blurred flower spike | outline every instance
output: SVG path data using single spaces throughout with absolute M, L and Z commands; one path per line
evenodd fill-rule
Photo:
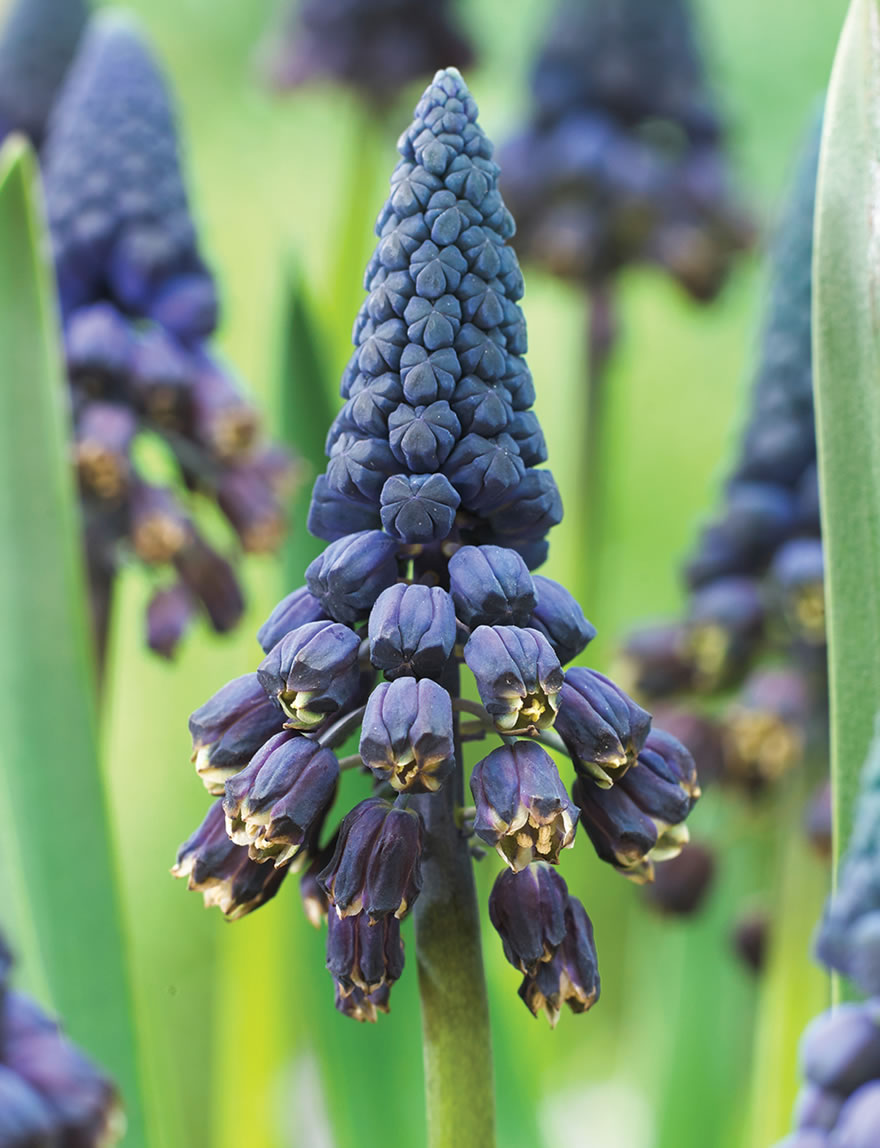
M 259 632 L 265 658 L 258 670 L 222 687 L 190 720 L 197 767 L 211 792 L 226 794 L 181 851 L 175 872 L 233 919 L 270 899 L 288 869 L 302 866 L 301 899 L 313 925 L 328 921 L 327 965 L 335 981 L 337 1008 L 354 1019 L 375 1021 L 403 968 L 401 925 L 414 908 L 417 922 L 429 870 L 437 869 L 432 817 L 448 808 L 452 835 L 468 866 L 473 834 L 495 848 L 506 865 L 493 890 L 490 911 L 508 957 L 524 976 L 520 993 L 528 1008 L 555 1023 L 564 1005 L 583 1013 L 600 995 L 596 953 L 589 917 L 554 868 L 573 844 L 582 806 L 599 856 L 607 856 L 601 802 L 618 794 L 644 827 L 638 854 L 616 864 L 650 880 L 652 857 L 671 856 L 686 838 L 683 822 L 699 793 L 691 757 L 675 739 L 651 729 L 650 716 L 610 680 L 590 670 L 562 668 L 586 648 L 596 632 L 564 586 L 530 572 L 547 555 L 546 535 L 562 513 L 533 404 L 534 388 L 524 357 L 523 279 L 508 241 L 515 227 L 499 193 L 491 145 L 477 123 L 477 108 L 458 71 L 438 71 L 399 142 L 401 157 L 377 225 L 378 247 L 366 270 L 367 297 L 355 323 L 355 349 L 341 382 L 345 403 L 327 435 L 327 470 L 315 482 L 309 528 L 328 543 L 306 571 L 306 585 L 285 596 Z M 494 739 L 470 775 L 474 807 L 463 806 L 463 739 Z M 358 769 L 369 794 L 349 809 L 336 809 L 338 772 Z M 578 774 L 572 798 L 557 764 L 568 756 Z M 460 676 L 469 669 L 482 703 L 461 697 Z M 357 753 L 335 756 L 360 728 Z

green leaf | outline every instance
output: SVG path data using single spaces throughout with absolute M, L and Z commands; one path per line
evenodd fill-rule
M 0 648 L 0 723 L 4 741 L 0 767 L 6 809 L 3 853 L 18 892 L 21 919 L 13 938 L 34 983 L 44 983 L 71 1036 L 113 1073 L 123 1090 L 129 1125 L 128 1145 L 144 1144 L 126 963 L 109 828 L 99 765 L 94 673 L 76 498 L 68 455 L 67 400 L 47 255 L 48 243 L 40 212 L 35 159 L 26 142 L 13 138 L 0 154 L 0 335 L 4 376 L 0 394 L 0 535 L 5 541 L 0 573 L 3 642 Z
M 813 321 L 816 410 L 825 557 L 831 717 L 831 759 L 835 817 L 835 861 L 839 858 L 850 832 L 860 770 L 870 743 L 880 690 L 880 359 L 878 352 L 880 246 L 877 230 L 877 210 L 880 200 L 880 17 L 876 0 L 852 0 L 839 45 L 828 95 L 819 171 L 815 235 Z

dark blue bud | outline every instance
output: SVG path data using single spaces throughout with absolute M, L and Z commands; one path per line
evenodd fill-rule
M 395 373 L 389 373 L 371 380 L 361 388 L 352 387 L 352 397 L 334 421 L 334 427 L 338 424 L 343 428 L 353 430 L 365 437 L 387 437 L 388 417 L 403 400 L 403 390 L 399 375 Z M 335 441 L 335 437 L 328 439 L 328 447 Z M 331 437 L 335 433 L 331 427 Z
M 743 577 L 726 577 L 701 588 L 692 596 L 687 624 L 688 646 L 695 669 L 695 687 L 710 692 L 734 683 L 742 675 L 764 635 L 765 609 L 760 585 L 756 580 Z
M 551 472 L 545 470 L 527 469 L 519 484 L 511 489 L 499 505 L 492 508 L 488 518 L 489 525 L 501 544 L 513 544 L 521 540 L 540 539 L 553 527 L 561 522 L 563 514 L 561 497 Z
M 360 437 L 345 431 L 333 445 L 326 472 L 326 480 L 331 490 L 347 499 L 373 504 L 378 503 L 381 490 L 387 477 L 399 470 L 399 464 L 391 452 L 388 442 L 382 439 Z
M 381 521 L 376 507 L 340 494 L 331 487 L 326 475 L 322 474 L 315 481 L 308 515 L 307 528 L 312 535 L 331 542 L 363 530 L 377 529 Z
M 880 1080 L 875 1080 L 862 1086 L 846 1100 L 841 1110 L 839 1119 L 834 1131 L 831 1143 L 835 1148 L 874 1148 L 880 1135 Z
M 579 655 L 596 635 L 595 627 L 586 619 L 580 606 L 567 589 L 557 582 L 544 576 L 534 575 L 532 581 L 536 596 L 536 603 L 526 624 L 531 628 L 539 631 L 546 636 L 563 666 Z
M 611 787 L 635 762 L 644 745 L 651 726 L 651 715 L 637 705 L 620 687 L 598 672 L 581 667 L 574 667 L 566 672 L 560 697 L 556 728 L 566 745 L 577 769 L 589 775 L 599 787 Z
M 875 1004 L 846 1002 L 814 1019 L 807 1027 L 802 1038 L 800 1055 L 803 1074 L 810 1083 L 846 1096 L 867 1082 L 880 1078 L 880 1018 Z
M 688 585 L 695 587 L 726 575 L 758 573 L 776 548 L 789 536 L 795 522 L 795 500 L 790 490 L 776 484 L 738 481 L 728 487 L 722 516 L 703 531 L 696 553 L 687 563 L 685 574 Z
M 439 401 L 424 407 L 411 407 L 403 403 L 391 413 L 388 420 L 389 445 L 395 458 L 411 472 L 419 474 L 437 471 L 448 457 L 460 436 L 461 430 L 459 421 L 447 402 Z
M 837 1122 L 844 1099 L 842 1095 L 815 1085 L 807 1083 L 801 1089 L 795 1102 L 795 1124 L 798 1130 L 811 1130 L 831 1132 Z
M 464 649 L 464 659 L 476 680 L 481 699 L 499 731 L 505 735 L 524 734 L 546 728 L 553 724 L 559 704 L 559 696 L 563 683 L 563 676 L 559 662 L 547 639 L 538 631 L 510 626 L 481 626 L 473 631 Z
M 129 486 L 132 471 L 130 452 L 137 429 L 136 417 L 129 407 L 119 404 L 99 401 L 87 403 L 82 409 L 77 421 L 74 457 L 79 481 L 83 491 L 99 499 L 109 502 L 120 500 Z
M 489 439 L 472 433 L 460 440 L 444 465 L 444 472 L 458 491 L 466 508 L 482 513 L 500 505 L 520 483 L 525 473 L 525 468 L 514 440 L 506 432 Z
M 438 677 L 447 663 L 455 643 L 456 625 L 455 611 L 449 595 L 442 588 L 398 583 L 382 592 L 371 610 L 368 630 L 371 662 L 391 680 L 403 675 Z
M 188 879 L 187 889 L 202 892 L 205 907 L 218 906 L 228 919 L 235 920 L 249 913 L 275 896 L 288 870 L 286 866 L 280 868 L 251 860 L 247 849 L 232 842 L 226 832 L 222 801 L 216 800 L 199 829 L 180 847 L 172 875 Z
M 526 975 L 519 991 L 520 997 L 536 1017 L 543 1010 L 552 1028 L 557 1022 L 564 1003 L 576 1014 L 586 1012 L 599 1000 L 600 982 L 592 924 L 578 898 L 569 897 L 565 915 L 566 934 L 555 954 L 549 961 L 539 963 L 534 973 Z
M 513 416 L 507 431 L 518 445 L 520 455 L 526 467 L 534 467 L 546 461 L 548 456 L 545 438 L 536 415 L 533 411 L 518 411 Z
M 504 376 L 506 367 L 506 357 L 501 338 L 497 333 L 482 330 L 471 322 L 463 325 L 456 339 L 455 346 L 464 374 L 474 375 L 487 382 L 498 382 Z
M 672 735 L 659 728 L 652 728 L 637 759 L 637 768 L 630 769 L 617 783 L 660 827 L 672 828 L 684 821 L 701 795 L 694 760 L 688 749 Z M 666 860 L 658 847 L 653 855 L 655 860 Z M 673 856 L 680 850 L 675 848 Z
M 148 604 L 146 616 L 146 636 L 148 647 L 154 652 L 168 659 L 173 657 L 179 644 L 194 620 L 196 609 L 195 603 L 189 591 L 180 582 L 167 586 L 161 587 L 154 592 Z
M 451 699 L 446 690 L 433 680 L 404 677 L 392 682 L 378 684 L 368 699 L 362 726 L 359 753 L 364 762 L 380 780 L 387 781 L 399 792 L 434 792 L 444 784 L 455 765 L 455 753 Z
M 770 574 L 780 599 L 785 620 L 794 635 L 814 645 L 824 645 L 825 636 L 824 564 L 822 542 L 818 539 L 796 539 L 787 543 L 778 550 L 771 565 Z
M 339 779 L 339 765 L 333 752 L 307 737 L 285 731 L 274 736 L 262 746 L 245 769 L 226 781 L 223 805 L 228 836 L 236 844 L 248 848 L 250 858 L 255 861 L 273 861 L 276 867 L 291 863 L 295 871 L 297 857 L 305 858 L 304 848 L 316 835 L 333 799 Z
M 456 386 L 451 402 L 452 408 L 459 420 L 462 430 L 465 434 L 474 433 L 487 438 L 492 438 L 507 429 L 513 417 L 507 392 L 503 388 L 491 385 L 473 376 L 468 375 L 461 379 Z
M 531 741 L 519 741 L 496 749 L 474 766 L 470 784 L 476 807 L 474 829 L 477 835 L 494 847 L 514 872 L 519 872 L 535 860 L 544 859 L 554 864 L 558 862 L 561 849 L 573 846 L 578 814 L 560 779 L 555 763 L 541 746 Z
M 331 543 L 307 568 L 306 577 L 309 590 L 322 604 L 329 615 L 341 622 L 352 623 L 366 617 L 382 590 L 395 583 L 398 577 L 397 542 L 387 534 L 374 530 L 351 534 Z
M 463 546 L 454 553 L 449 562 L 450 591 L 457 616 L 469 629 L 484 625 L 508 624 L 526 626 L 536 603 L 534 584 L 525 563 L 515 551 L 497 546 Z
M 193 746 L 193 759 L 198 773 L 211 794 L 223 793 L 226 780 L 245 766 L 264 742 L 282 729 L 284 716 L 276 704 L 268 698 L 255 672 L 230 681 L 190 716 L 189 725 Z
M 342 995 L 346 996 L 357 990 L 368 996 L 384 986 L 389 986 L 399 979 L 404 967 L 404 948 L 400 933 L 400 921 L 393 917 L 387 917 L 373 926 L 363 913 L 353 917 L 340 917 L 333 912 L 328 919 L 327 954 L 327 968 L 333 976 Z
M 497 876 L 489 898 L 489 917 L 501 938 L 505 957 L 514 967 L 525 973 L 533 973 L 540 962 L 551 960 L 566 934 L 565 912 L 569 898 L 567 885 L 557 870 L 549 865 L 539 862 L 528 866 L 521 873 L 506 868 Z
M 443 348 L 430 352 L 418 344 L 410 344 L 402 351 L 400 372 L 404 396 L 407 402 L 414 406 L 427 405 L 440 400 L 448 401 L 452 398 L 457 380 L 461 377 L 461 366 L 453 348 Z
M 343 820 L 334 854 L 329 864 L 318 876 L 318 881 L 327 893 L 339 916 L 344 917 L 365 912 L 373 922 L 392 913 L 401 919 L 409 912 L 421 888 L 421 857 L 423 830 L 421 818 L 415 811 L 395 806 L 380 798 L 371 798 L 357 804 Z
M 278 703 L 288 718 L 287 727 L 309 731 L 320 725 L 332 714 L 348 705 L 357 694 L 360 683 L 358 655 L 361 638 L 346 625 L 329 621 L 320 621 L 306 624 L 285 635 L 270 652 L 258 668 L 256 676 L 267 695 Z
M 300 587 L 281 600 L 258 631 L 257 640 L 265 653 L 269 653 L 284 636 L 306 624 L 326 620 L 322 605 L 309 591 L 306 587 Z
M 393 475 L 386 481 L 381 494 L 381 524 L 386 533 L 408 544 L 422 544 L 445 539 L 452 529 L 461 498 L 444 474 L 423 475 Z
M 637 805 L 619 785 L 602 790 L 589 778 L 578 776 L 572 789 L 572 796 L 581 813 L 581 824 L 589 836 L 598 856 L 638 884 L 653 880 L 653 851 L 658 844 L 659 832 L 654 820 Z
M 445 295 L 433 301 L 416 296 L 409 300 L 404 313 L 405 321 L 409 324 L 407 334 L 410 342 L 422 344 L 429 352 L 453 345 L 461 323 L 461 305 L 455 295 Z
M 200 602 L 204 609 L 214 630 L 219 633 L 229 632 L 238 622 L 244 611 L 244 602 L 242 593 L 231 565 L 199 537 L 195 536 L 189 540 L 186 546 L 175 556 L 174 564 L 181 581 Z
M 212 276 L 206 272 L 192 272 L 174 276 L 159 287 L 147 305 L 147 312 L 152 319 L 185 343 L 207 338 L 215 329 L 218 323 L 219 305 L 216 286 Z
M 115 307 L 108 303 L 104 302 L 79 309 L 70 316 L 65 329 L 65 346 L 68 375 L 72 384 L 93 396 L 116 392 L 125 385 L 131 363 L 135 340 L 129 324 Z
M 514 411 L 526 410 L 532 406 L 536 397 L 533 379 L 530 370 L 524 360 L 520 357 L 507 354 L 505 365 L 505 372 L 499 381 L 510 397 L 511 406 Z

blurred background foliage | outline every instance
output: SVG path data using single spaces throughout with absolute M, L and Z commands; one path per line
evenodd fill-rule
M 414 1144 L 425 1139 L 416 977 L 410 974 L 395 990 L 393 1013 L 374 1027 L 353 1025 L 336 1013 L 320 935 L 305 922 L 293 887 L 266 911 L 229 926 L 166 876 L 177 846 L 202 816 L 204 797 L 190 773 L 186 716 L 222 683 L 256 663 L 254 632 L 282 591 L 292 588 L 318 544 L 305 535 L 302 498 L 285 559 L 248 561 L 249 614 L 235 635 L 220 640 L 202 629 L 169 665 L 145 653 L 141 626 L 148 586 L 137 572 L 127 575 L 117 601 L 103 732 L 104 762 L 118 841 L 151 1147 Z M 719 879 L 703 914 L 684 923 L 651 915 L 634 891 L 581 847 L 565 873 L 595 922 L 603 980 L 602 1002 L 587 1018 L 566 1017 L 554 1033 L 532 1019 L 515 994 L 516 980 L 488 923 L 484 935 L 495 1044 L 500 1141 L 513 1148 L 564 1141 L 572 1148 L 761 1148 L 786 1132 L 796 1085 L 795 1048 L 803 1023 L 823 1005 L 828 987 L 807 954 L 828 877 L 799 834 L 804 798 L 796 778 L 758 809 L 710 793 L 692 817 L 692 833 L 720 851 Z M 320 427 L 333 406 L 379 208 L 395 158 L 394 144 L 420 91 L 381 118 L 374 118 L 347 93 L 320 87 L 275 100 L 256 83 L 255 56 L 274 14 L 271 0 L 138 0 L 134 3 L 176 92 L 194 207 L 224 298 L 221 345 L 270 412 L 301 438 L 305 426 Z M 740 262 L 717 304 L 699 308 L 656 271 L 627 271 L 621 285 L 622 339 L 611 360 L 603 453 L 603 541 L 598 553 L 586 552 L 573 515 L 554 531 L 546 573 L 574 589 L 590 576 L 595 592 L 583 607 L 600 631 L 589 660 L 601 669 L 634 619 L 672 614 L 680 603 L 677 565 L 713 498 L 734 433 L 756 338 L 764 274 L 760 252 Z M 814 0 L 807 13 L 795 0 L 697 0 L 709 75 L 729 122 L 733 163 L 766 235 L 806 123 L 828 78 L 845 0 Z M 526 266 L 530 358 L 552 467 L 568 506 L 577 503 L 586 351 L 582 295 Z M 527 108 L 529 59 L 552 9 L 551 4 L 468 0 L 461 14 L 479 48 L 480 63 L 467 77 L 490 139 L 504 141 Z M 741 908 L 763 898 L 777 925 L 764 979 L 757 981 L 735 960 L 728 939 Z M 488 859 L 479 870 L 483 905 L 496 865 Z

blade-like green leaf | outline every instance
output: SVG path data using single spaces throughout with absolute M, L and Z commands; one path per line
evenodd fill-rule
M 35 160 L 23 140 L 8 142 L 0 166 L 0 342 L 4 375 L 0 391 L 0 535 L 5 540 L 1 569 L 0 726 L 4 734 L 0 762 L 7 805 L 3 854 L 23 895 L 20 902 L 30 922 L 13 937 L 25 962 L 40 966 L 36 983 L 43 977 L 71 1035 L 115 1075 L 125 1095 L 131 1145 L 144 1144 L 124 947 L 98 750 L 93 661 L 87 619 L 86 594 L 65 412 L 66 400 L 47 253 L 48 243 L 40 216 Z
M 825 556 L 831 716 L 831 746 L 835 817 L 835 858 L 839 857 L 849 834 L 860 769 L 870 743 L 880 690 L 880 368 L 878 333 L 880 324 L 880 246 L 877 211 L 880 198 L 880 17 L 876 0 L 853 0 L 840 40 L 827 101 L 817 194 L 813 314 L 816 409 Z

